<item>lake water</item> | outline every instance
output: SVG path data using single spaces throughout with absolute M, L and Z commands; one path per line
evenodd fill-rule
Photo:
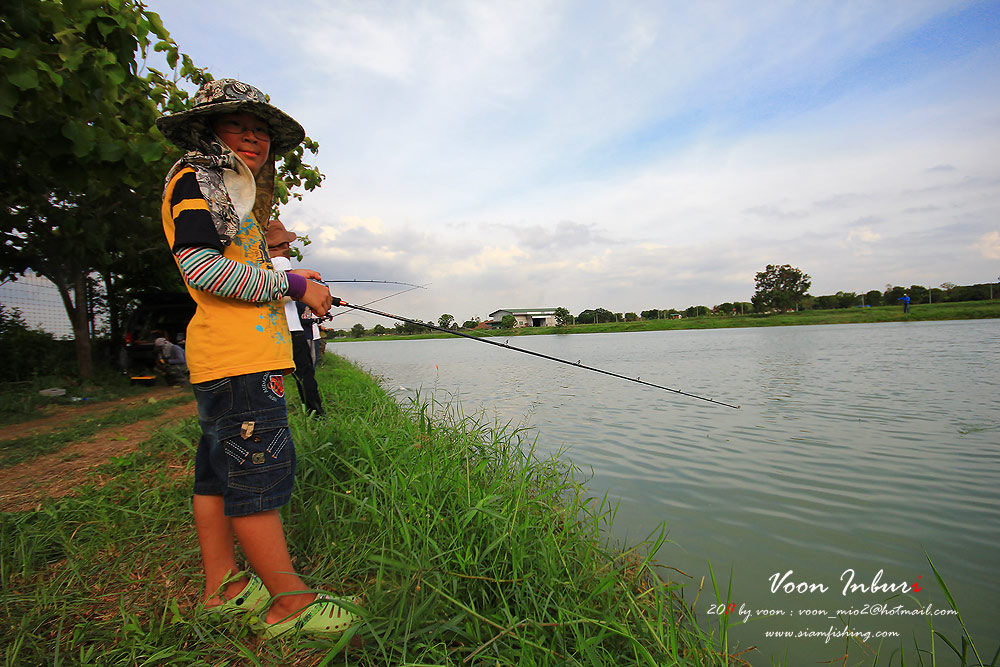
M 948 608 L 926 557 L 930 557 L 948 585 L 985 661 L 993 658 L 1000 630 L 1000 320 L 984 320 L 517 337 L 509 344 L 743 406 L 735 410 L 465 339 L 336 343 L 327 348 L 378 375 L 403 399 L 415 393 L 460 403 L 466 415 L 484 410 L 488 418 L 534 428 L 539 452 L 560 451 L 588 475 L 587 489 L 620 503 L 614 536 L 634 544 L 665 524 L 670 542 L 660 549 L 656 560 L 692 576 L 667 571 L 674 580 L 687 581 L 686 598 L 693 602 L 703 575 L 706 580 L 695 607 L 703 622 L 718 622 L 708 566 L 712 567 L 724 596 L 732 578 L 733 623 L 741 610 L 751 612 L 748 622 L 730 629 L 731 644 L 759 647 L 750 662 L 768 666 L 771 657 L 788 655 L 788 665 L 839 658 L 845 651 L 844 625 L 874 649 L 884 640 L 882 655 L 899 646 L 929 645 L 927 617 L 894 613 L 896 606 Z M 864 647 L 852 640 L 849 665 L 873 660 Z M 953 615 L 928 618 L 957 641 Z M 776 638 L 768 632 L 825 633 L 813 636 Z M 884 611 L 878 606 L 905 587 L 910 591 L 891 600 Z M 880 640 L 876 633 L 899 633 L 899 637 Z M 950 650 L 937 640 L 938 655 Z

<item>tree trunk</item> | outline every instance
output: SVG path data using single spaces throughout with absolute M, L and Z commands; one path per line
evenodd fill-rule
M 87 291 L 87 283 L 86 276 L 82 273 L 78 273 L 75 277 L 74 291 L 75 295 L 75 317 L 73 323 L 75 338 L 78 369 L 79 374 L 82 379 L 92 379 L 94 374 L 91 351 L 90 322 L 88 314 Z
M 86 295 L 86 275 L 78 272 L 73 277 L 73 291 L 75 299 L 71 299 L 67 282 L 60 276 L 48 276 L 57 287 L 61 297 L 68 316 L 73 326 L 78 373 L 82 379 L 93 379 L 93 366 Z

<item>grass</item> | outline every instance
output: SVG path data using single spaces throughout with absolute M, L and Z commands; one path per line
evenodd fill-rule
M 662 533 L 641 547 L 622 550 L 604 540 L 615 508 L 587 496 L 570 466 L 558 458 L 537 459 L 520 431 L 495 428 L 428 404 L 397 405 L 369 376 L 330 354 L 319 374 L 332 417 L 313 421 L 293 405 L 292 428 L 299 455 L 295 496 L 283 517 L 296 564 L 316 588 L 365 596 L 364 650 L 340 655 L 333 642 L 263 643 L 240 621 L 224 624 L 191 610 L 199 593 L 200 565 L 189 509 L 189 462 L 198 433 L 193 419 L 166 430 L 135 453 L 111 462 L 104 471 L 105 486 L 85 486 L 77 497 L 44 502 L 41 511 L 0 515 L 1 559 L 0 641 L 5 664 L 100 665 L 544 665 L 585 664 L 712 665 L 743 664 L 714 650 L 712 638 L 699 629 L 675 588 L 658 577 L 648 558 L 663 539 Z
M 168 428 L 131 455 L 112 460 L 101 472 L 106 484 L 85 486 L 76 497 L 45 501 L 39 511 L 0 515 L 0 649 L 4 665 L 333 665 L 386 666 L 411 665 L 745 665 L 739 647 L 729 647 L 725 620 L 709 632 L 700 628 L 676 585 L 663 580 L 649 558 L 665 540 L 662 529 L 645 544 L 626 548 L 606 541 L 617 509 L 605 499 L 589 498 L 573 467 L 560 457 L 537 458 L 523 431 L 466 417 L 453 408 L 422 399 L 400 406 L 367 375 L 331 353 L 317 374 L 328 403 L 328 419 L 310 419 L 293 397 L 290 402 L 291 425 L 299 457 L 295 494 L 283 515 L 296 566 L 316 588 L 364 597 L 366 646 L 344 654 L 334 641 L 261 642 L 243 620 L 223 622 L 195 610 L 201 584 L 198 549 L 190 515 L 190 462 L 199 431 L 193 418 Z M 877 657 L 871 665 L 935 664 L 932 651 Z M 966 637 L 947 644 L 974 656 Z
M 475 335 L 506 337 L 528 335 L 595 333 L 754 327 L 876 323 L 1000 318 L 1000 300 L 913 305 L 909 314 L 904 315 L 900 306 L 801 311 L 796 313 L 752 314 L 737 316 L 710 315 L 704 317 L 593 324 L 576 324 L 566 327 L 528 327 L 509 330 L 475 331 Z M 443 333 L 429 333 L 410 336 L 387 335 L 378 337 L 338 338 L 337 342 L 396 339 L 440 338 L 449 336 Z

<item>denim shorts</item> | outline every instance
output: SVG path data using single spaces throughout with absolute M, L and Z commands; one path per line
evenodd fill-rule
M 275 372 L 261 372 L 210 381 L 193 385 L 202 433 L 196 453 L 194 491 L 195 495 L 222 495 L 225 516 L 243 516 L 281 507 L 291 499 L 296 459 L 288 424 L 282 374 Z

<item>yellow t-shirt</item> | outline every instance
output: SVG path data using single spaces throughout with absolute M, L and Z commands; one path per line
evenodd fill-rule
M 191 383 L 197 383 L 263 371 L 291 372 L 293 368 L 291 340 L 281 300 L 257 303 L 219 296 L 187 286 L 188 291 L 198 307 L 187 328 L 185 348 Z M 245 218 L 232 242 L 223 248 L 223 256 L 232 260 L 273 270 L 262 232 L 252 214 Z M 195 197 L 171 205 L 174 188 L 180 178 L 193 170 L 187 168 L 179 171 L 171 180 L 164 193 L 161 215 L 165 234 L 169 245 L 173 248 L 175 237 L 175 217 L 185 210 L 209 210 L 205 200 Z

